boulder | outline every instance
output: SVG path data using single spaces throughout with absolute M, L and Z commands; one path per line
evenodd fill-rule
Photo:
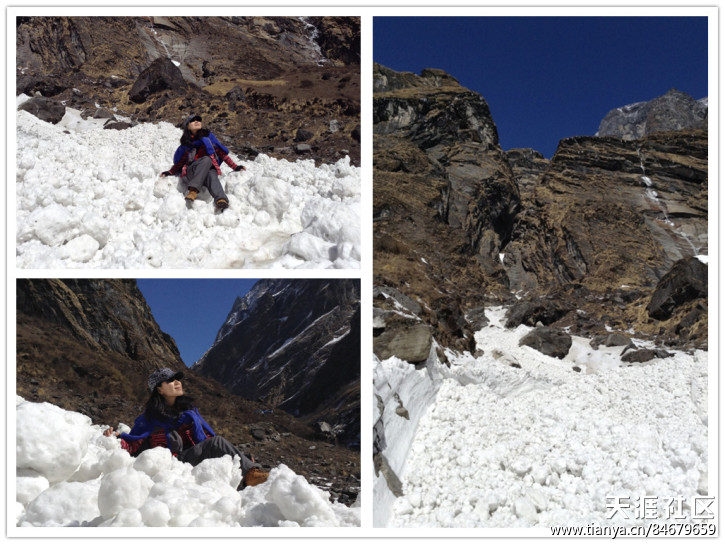
M 626 346 L 631 347 L 633 344 L 632 339 L 621 333 L 611 333 L 604 335 L 596 335 L 590 342 L 591 348 L 597 349 L 601 345 L 606 347 L 621 346 Z
M 465 312 L 465 318 L 466 320 L 474 331 L 478 331 L 489 325 L 489 320 L 485 313 L 485 307 L 478 307 L 476 308 L 471 308 Z
M 177 66 L 168 58 L 156 58 L 140 75 L 129 92 L 129 96 L 130 100 L 138 104 L 144 103 L 150 95 L 165 90 L 187 90 L 187 84 L 183 77 L 181 72 Z
M 298 144 L 295 148 L 296 153 L 301 154 L 305 153 L 309 153 L 312 151 L 312 147 L 308 144 Z
M 668 358 L 674 355 L 663 349 L 638 349 L 640 350 L 630 351 L 622 356 L 621 360 L 625 362 L 635 362 L 640 363 L 649 361 L 656 358 Z
M 307 130 L 302 129 L 298 129 L 295 136 L 294 141 L 297 142 L 304 142 L 310 140 L 314 135 L 313 133 Z
M 58 101 L 41 96 L 36 96 L 22 103 L 17 109 L 27 111 L 42 120 L 54 124 L 59 123 L 65 114 L 66 107 Z
M 523 301 L 515 303 L 508 311 L 506 325 L 507 328 L 514 328 L 522 324 L 529 326 L 534 326 L 539 322 L 545 325 L 549 325 L 559 320 L 571 310 L 557 301 L 546 299 L 540 299 L 532 301 Z
M 119 121 L 111 120 L 105 123 L 103 127 L 105 129 L 124 130 L 132 127 L 136 125 L 125 121 Z
M 93 114 L 92 118 L 97 119 L 115 119 L 115 115 L 110 111 L 108 109 L 102 108 L 97 108 Z
M 548 327 L 537 327 L 531 331 L 519 341 L 519 345 L 531 347 L 546 355 L 563 359 L 568 353 L 572 344 L 572 340 L 571 336 L 560 330 Z
M 707 298 L 708 288 L 708 267 L 697 258 L 691 257 L 677 261 L 668 273 L 664 275 L 658 283 L 647 307 L 648 316 L 661 321 L 669 319 L 676 308 L 688 302 L 701 298 Z
M 384 360 L 394 356 L 413 364 L 425 361 L 428 357 L 432 343 L 432 334 L 428 325 L 416 322 L 404 323 L 398 322 L 386 327 L 385 331 L 373 339 L 373 351 L 379 359 Z
M 234 86 L 225 96 L 228 101 L 228 106 L 230 111 L 236 111 L 238 103 L 246 103 L 246 96 L 242 88 L 238 86 Z

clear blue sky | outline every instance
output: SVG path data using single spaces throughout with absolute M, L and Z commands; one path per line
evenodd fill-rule
M 184 363 L 189 366 L 199 359 L 212 344 L 218 331 L 225 320 L 237 297 L 245 295 L 258 280 L 254 279 L 138 279 L 137 284 L 151 309 L 153 315 L 161 330 L 170 335 L 175 339 Z
M 502 148 L 531 147 L 551 158 L 560 139 L 581 135 L 593 135 L 606 114 L 616 107 L 659 97 L 673 87 L 698 99 L 707 97 L 707 17 L 373 17 L 373 60 L 393 70 L 420 73 L 423 68 L 439 68 L 452 75 L 464 86 L 481 94 L 490 107 Z

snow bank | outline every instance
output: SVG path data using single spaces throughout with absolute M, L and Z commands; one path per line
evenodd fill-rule
M 360 171 L 346 159 L 316 168 L 313 160 L 291 162 L 260 155 L 252 162 L 234 161 L 247 167 L 245 172 L 233 172 L 223 164 L 221 181 L 230 200 L 230 207 L 222 213 L 216 212 L 210 194 L 204 189 L 189 210 L 184 199 L 184 189 L 178 177 L 159 178 L 159 173 L 168 169 L 182 132 L 168 123 L 144 124 L 124 130 L 104 130 L 100 120 L 83 120 L 76 110 L 68 109 L 59 125 L 47 124 L 25 111 L 17 111 L 16 188 L 16 263 L 21 268 L 360 268 L 361 255 L 360 208 Z
M 394 357 L 387 360 L 382 364 L 376 358 L 374 368 L 374 382 L 375 386 L 373 403 L 376 440 L 388 465 L 396 475 L 404 473 L 407 454 L 413 441 L 419 420 L 434 400 L 442 379 L 439 372 L 434 346 L 425 367 L 419 368 Z M 379 465 L 374 483 L 373 505 L 375 505 L 374 526 L 381 527 L 386 526 L 395 497 Z
M 94 426 L 86 416 L 64 410 L 48 403 L 31 403 L 19 398 L 16 409 L 17 438 L 16 443 L 16 525 L 20 527 L 56 527 L 61 526 L 94 527 L 192 526 L 215 527 L 233 526 L 256 527 L 354 527 L 360 525 L 360 509 L 330 502 L 328 493 L 312 485 L 284 465 L 273 468 L 266 483 L 240 491 L 236 490 L 241 478 L 238 462 L 229 456 L 204 461 L 195 467 L 179 461 L 165 448 L 153 448 L 134 458 L 121 449 L 119 439 L 103 436 L 102 427 Z
M 517 343 L 530 329 L 524 326 L 509 331 L 502 326 L 504 309 L 489 312 L 490 325 L 475 335 L 482 357 L 448 355 L 451 363 L 431 405 L 420 417 L 412 444 L 407 451 L 386 449 L 392 463 L 405 468 L 399 474 L 405 495 L 395 499 L 388 527 L 544 527 L 560 525 L 629 525 L 643 522 L 632 515 L 628 521 L 611 514 L 612 497 L 627 497 L 630 505 L 645 497 L 658 496 L 656 519 L 665 520 L 666 498 L 706 496 L 708 467 L 707 396 L 707 352 L 675 353 L 674 357 L 645 364 L 624 365 L 618 360 L 622 347 L 593 349 L 584 338 L 576 338 L 565 360 L 551 358 Z M 393 359 L 376 363 L 376 376 L 397 372 L 401 362 Z M 386 517 L 375 504 L 375 521 Z M 389 445 L 398 438 L 385 430 Z M 376 392 L 387 387 L 384 381 L 375 384 Z M 684 517 L 690 519 L 689 506 L 686 502 Z M 375 493 L 385 494 L 377 481 Z

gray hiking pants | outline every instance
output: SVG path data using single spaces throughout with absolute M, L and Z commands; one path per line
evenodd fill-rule
M 246 474 L 248 470 L 254 467 L 261 468 L 261 465 L 254 463 L 227 440 L 220 436 L 213 436 L 183 451 L 178 454 L 178 459 L 196 466 L 205 459 L 222 457 L 227 454 L 233 456 L 238 455 L 241 459 L 242 477 Z
M 186 183 L 187 188 L 193 188 L 200 192 L 201 187 L 206 187 L 215 202 L 220 199 L 228 200 L 219 178 L 216 170 L 213 165 L 210 157 L 204 156 L 188 166 L 186 174 L 181 180 Z

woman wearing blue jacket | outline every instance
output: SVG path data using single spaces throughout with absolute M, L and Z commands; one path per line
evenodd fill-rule
M 262 471 L 261 466 L 246 456 L 225 439 L 215 434 L 212 428 L 202 417 L 190 398 L 184 395 L 182 382 L 183 373 L 175 372 L 168 368 L 162 368 L 153 372 L 148 379 L 148 386 L 151 393 L 144 412 L 136 419 L 133 427 L 129 433 L 117 433 L 111 428 L 107 429 L 104 434 L 118 436 L 121 440 L 121 446 L 134 457 L 147 449 L 155 447 L 165 447 L 171 450 L 172 454 L 183 462 L 187 462 L 195 466 L 205 459 L 221 457 L 225 455 L 239 456 L 243 479 L 242 486 L 257 485 L 267 480 L 268 473 Z
M 207 129 L 202 127 L 202 118 L 197 115 L 191 115 L 184 121 L 181 142 L 174 155 L 174 165 L 168 170 L 161 173 L 162 178 L 169 175 L 180 175 L 188 190 L 186 200 L 192 202 L 196 199 L 200 189 L 205 185 L 214 200 L 217 209 L 222 210 L 228 207 L 229 201 L 219 180 L 221 173 L 220 163 L 224 162 L 235 171 L 245 170 L 244 166 L 236 164 L 229 156 L 229 150 Z

